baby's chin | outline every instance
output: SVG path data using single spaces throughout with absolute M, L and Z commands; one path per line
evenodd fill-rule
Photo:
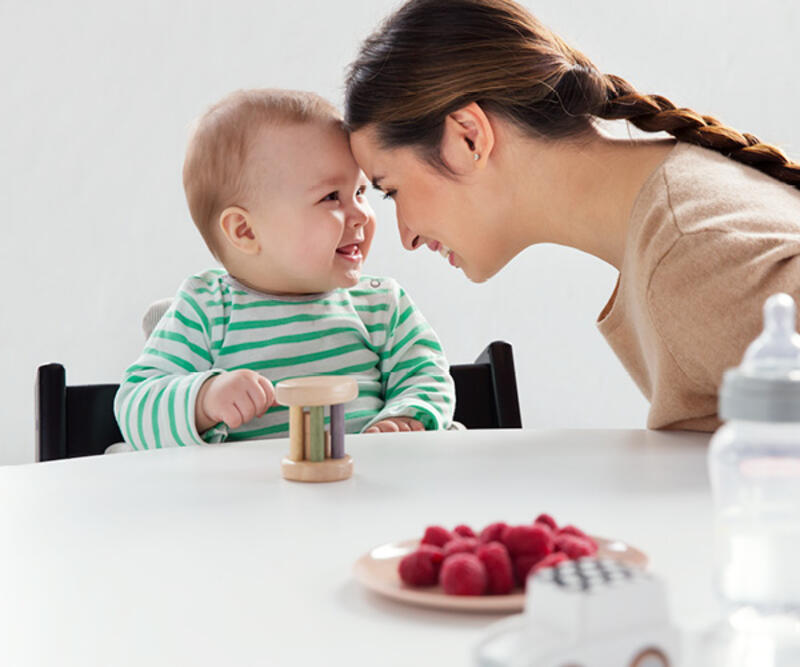
M 342 278 L 338 283 L 337 287 L 344 288 L 349 288 L 357 285 L 361 277 L 361 270 L 354 271 L 348 271 Z

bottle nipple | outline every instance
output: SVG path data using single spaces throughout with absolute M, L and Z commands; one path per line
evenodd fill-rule
M 796 330 L 796 304 L 792 297 L 785 293 L 778 293 L 768 298 L 764 305 L 764 330 L 747 348 L 742 363 L 742 370 L 747 373 L 757 374 L 775 372 L 787 372 L 795 369 L 800 370 L 800 335 Z

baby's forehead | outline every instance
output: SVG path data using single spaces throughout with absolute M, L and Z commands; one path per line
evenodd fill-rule
M 327 179 L 331 180 L 340 179 L 347 175 L 352 176 L 358 169 L 350 148 L 348 134 L 339 122 L 316 122 L 261 123 L 247 152 L 246 168 L 255 170 L 255 175 L 259 180 L 272 178 L 285 186 L 292 185 L 313 187 L 314 183 Z

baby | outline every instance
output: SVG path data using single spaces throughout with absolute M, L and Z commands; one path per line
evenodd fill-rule
M 187 279 L 149 339 L 141 356 L 128 368 L 115 400 L 115 412 L 124 440 L 139 449 L 288 435 L 288 408 L 274 404 L 274 383 L 287 378 L 321 374 L 351 375 L 359 382 L 359 397 L 345 407 L 347 433 L 443 429 L 450 425 L 454 409 L 454 389 L 440 341 L 405 292 L 394 280 L 360 275 L 375 231 L 375 216 L 364 194 L 369 184 L 352 157 L 341 117 L 332 105 L 312 93 L 276 90 L 237 91 L 213 106 L 198 122 L 188 147 L 182 176 L 191 216 L 214 257 L 226 268 L 205 271 Z

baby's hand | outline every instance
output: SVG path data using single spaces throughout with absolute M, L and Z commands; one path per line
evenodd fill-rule
M 374 424 L 364 431 L 364 433 L 390 432 L 407 431 L 424 431 L 425 427 L 420 421 L 407 417 L 395 417 L 382 420 Z
M 240 369 L 212 376 L 202 386 L 197 396 L 195 415 L 197 431 L 202 433 L 222 421 L 230 428 L 236 428 L 262 415 L 274 404 L 275 392 L 271 382 L 256 372 L 246 369 Z

